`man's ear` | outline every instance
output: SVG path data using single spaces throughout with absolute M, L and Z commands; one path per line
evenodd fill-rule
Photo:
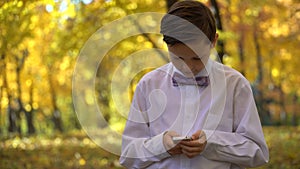
M 219 36 L 218 33 L 216 33 L 215 38 L 211 45 L 211 48 L 214 48 L 215 47 Z

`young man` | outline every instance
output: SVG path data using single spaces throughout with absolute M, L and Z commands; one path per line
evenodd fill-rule
M 123 136 L 122 151 L 120 163 L 128 168 L 148 168 L 159 169 L 163 168 L 178 169 L 233 169 L 258 166 L 267 163 L 269 156 L 267 146 L 265 142 L 259 118 L 249 83 L 240 73 L 228 67 L 209 59 L 210 51 L 215 45 L 218 37 L 213 16 L 209 9 L 200 2 L 192 1 L 184 1 L 174 4 L 161 21 L 161 31 L 168 46 L 171 62 L 145 75 L 140 81 L 137 87 Z M 174 140 L 179 136 L 188 136 L 190 140 Z

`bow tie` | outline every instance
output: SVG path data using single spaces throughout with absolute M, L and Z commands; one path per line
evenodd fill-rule
M 182 75 L 177 72 L 174 72 L 172 79 L 173 85 L 173 86 L 177 86 L 176 87 L 180 85 L 194 85 L 201 86 L 205 87 L 203 86 L 208 86 L 209 82 L 209 80 L 208 76 L 201 76 L 197 77 L 193 78 L 195 77 L 188 78 Z

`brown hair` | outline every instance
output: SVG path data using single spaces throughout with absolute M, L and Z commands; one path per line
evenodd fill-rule
M 216 30 L 216 25 L 215 20 L 212 13 L 209 8 L 200 2 L 194 1 L 180 1 L 171 6 L 168 12 L 163 18 L 161 22 L 161 32 L 164 37 L 164 41 L 168 44 L 173 45 L 177 43 L 182 43 L 182 40 L 178 40 L 177 36 L 178 37 L 186 36 L 184 39 L 191 40 L 196 37 L 191 32 L 191 26 L 188 27 L 189 24 L 185 24 L 179 20 L 183 19 L 187 22 L 191 23 L 199 29 L 204 33 L 211 43 L 215 40 Z M 174 15 L 173 19 L 169 19 L 173 17 Z

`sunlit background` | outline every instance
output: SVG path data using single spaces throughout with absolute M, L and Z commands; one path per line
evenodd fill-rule
M 118 157 L 97 147 L 85 134 L 82 130 L 73 106 L 72 97 L 72 78 L 75 65 L 81 49 L 90 36 L 103 26 L 130 14 L 145 12 L 166 12 L 168 8 L 176 0 L 25 0 L 1 0 L 0 5 L 0 112 L 0 168 L 119 168 Z M 251 83 L 271 154 L 270 163 L 264 168 L 300 168 L 299 152 L 294 148 L 299 146 L 300 136 L 300 91 L 299 60 L 300 50 L 300 0 L 201 0 L 210 7 L 216 17 L 219 35 L 218 52 L 223 63 L 240 71 Z M 96 96 L 100 108 L 105 118 L 113 129 L 122 133 L 126 119 L 119 112 L 112 98 L 111 85 L 113 74 L 121 62 L 129 55 L 141 50 L 156 48 L 167 50 L 160 34 L 142 34 L 125 39 L 114 46 L 101 62 L 97 74 L 95 88 L 96 94 L 87 89 L 85 99 L 88 104 L 92 100 L 91 96 Z M 149 69 L 136 75 L 126 93 L 120 97 L 131 100 L 137 82 Z M 168 57 L 162 54 L 158 54 L 160 64 L 168 63 Z M 150 18 L 130 26 L 134 27 L 151 22 Z M 100 133 L 105 133 L 107 125 L 98 125 Z M 120 73 L 120 78 L 130 74 L 127 69 Z M 112 35 L 108 32 L 106 36 L 108 40 Z M 120 30 L 132 29 L 120 27 Z

